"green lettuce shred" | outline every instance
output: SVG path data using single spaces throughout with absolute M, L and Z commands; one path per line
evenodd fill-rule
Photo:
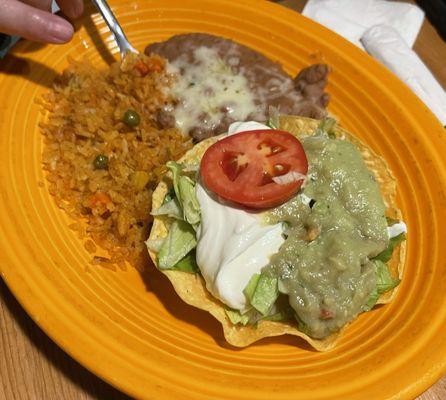
M 239 312 L 241 311 L 231 309 L 229 308 L 225 308 L 225 312 L 229 319 L 234 325 L 239 324 L 240 324 L 244 326 L 248 324 L 250 320 L 250 315 L 248 314 L 243 314 Z
M 188 176 L 182 174 L 184 168 L 183 165 L 170 161 L 166 165 L 171 170 L 173 178 L 173 185 L 176 198 L 182 212 L 182 218 L 187 222 L 193 226 L 199 225 L 200 220 L 200 208 L 199 203 L 196 197 L 195 190 L 196 182 Z
M 370 294 L 369 298 L 366 303 L 362 307 L 362 311 L 370 311 L 376 304 L 378 300 L 380 295 L 376 287 L 375 288 L 371 294 Z
M 180 193 L 182 203 L 183 215 L 185 221 L 192 225 L 198 225 L 200 222 L 200 206 L 195 193 L 195 182 L 190 178 L 186 176 L 181 176 L 179 180 L 178 185 Z
M 181 220 L 175 220 L 170 227 L 168 235 L 161 246 L 157 256 L 158 258 L 158 267 L 161 269 L 171 269 L 187 255 L 191 250 L 195 248 L 197 243 L 196 238 L 195 231 L 189 223 Z
M 198 266 L 196 262 L 196 255 L 195 250 L 192 250 L 183 258 L 170 269 L 175 270 L 196 274 L 199 270 Z
M 323 135 L 323 134 L 327 135 L 332 139 L 336 138 L 335 131 L 335 127 L 337 123 L 336 119 L 329 117 L 325 117 L 320 123 L 316 130 L 315 135 Z
M 179 178 L 181 174 L 183 167 L 182 165 L 173 161 L 169 161 L 166 165 L 168 169 L 172 172 L 172 177 L 174 192 L 180 203 L 181 203 L 181 199 L 178 184 Z
M 280 124 L 279 115 L 279 110 L 278 108 L 270 105 L 268 109 L 269 117 L 266 123 L 267 126 L 272 129 L 279 129 Z
M 406 239 L 405 233 L 402 233 L 390 239 L 387 248 L 371 260 L 375 266 L 376 285 L 367 302 L 363 307 L 363 311 L 368 311 L 373 308 L 382 294 L 393 289 L 400 283 L 400 279 L 394 278 L 391 275 L 388 265 L 386 264 L 392 257 L 394 249 L 402 242 Z M 389 217 L 386 217 L 388 226 L 391 226 L 399 222 L 399 221 Z
M 151 215 L 156 216 L 166 215 L 166 216 L 177 219 L 183 219 L 183 214 L 180 206 L 178 203 L 177 199 L 174 197 L 168 201 L 164 203 L 156 210 L 151 213 Z
M 272 129 L 278 129 L 278 126 L 277 126 L 272 118 L 269 118 L 266 123 L 267 126 Z
M 388 262 L 391 258 L 394 250 L 396 246 L 397 246 L 406 239 L 406 236 L 404 232 L 397 236 L 390 239 L 389 242 L 388 247 L 383 251 L 375 257 L 372 259 L 384 262 Z
M 164 241 L 164 239 L 155 239 L 151 240 L 149 238 L 145 243 L 149 251 L 150 250 L 158 253 Z
M 196 182 L 188 176 L 183 174 L 184 166 L 175 162 L 171 161 L 166 164 L 172 173 L 173 185 L 173 189 L 168 192 L 160 208 L 151 213 L 155 216 L 163 215 L 174 218 L 174 222 L 170 226 L 168 234 L 160 246 L 157 257 L 158 269 L 172 269 L 192 273 L 196 273 L 198 269 L 196 262 L 194 249 L 197 243 L 195 230 L 200 221 L 200 207 L 195 194 L 195 188 Z M 153 245 L 154 243 L 147 244 Z
M 379 260 L 375 260 L 376 274 L 377 281 L 376 282 L 376 288 L 379 294 L 382 294 L 396 287 L 400 283 L 400 279 L 396 278 L 393 278 L 387 265 L 387 264 Z
M 261 320 L 278 321 L 289 321 L 294 319 L 295 311 L 289 303 L 289 299 L 287 295 L 279 294 L 279 296 L 275 303 L 274 310 L 273 312 L 270 312 L 270 314 L 262 317 Z
M 250 324 L 255 328 L 260 321 L 284 321 L 293 319 L 294 311 L 289 304 L 287 296 L 279 298 L 278 283 L 278 279 L 269 277 L 262 274 L 254 274 L 244 289 L 244 293 L 247 299 L 249 308 L 243 313 L 236 310 L 226 309 L 227 314 L 232 323 L 245 325 Z
M 382 294 L 396 287 L 400 283 L 400 279 L 394 278 L 392 277 L 389 269 L 386 263 L 380 260 L 374 259 L 373 262 L 375 266 L 376 286 L 374 290 L 371 294 L 367 302 L 363 307 L 363 311 L 368 311 L 372 309 Z
M 173 187 L 171 187 L 167 193 L 162 203 L 162 205 L 163 205 L 175 198 L 175 192 Z
M 269 316 L 272 307 L 276 301 L 279 295 L 278 283 L 278 279 L 274 277 L 270 277 L 264 274 L 254 274 L 244 289 L 244 293 L 247 299 L 248 303 L 264 317 Z
M 251 306 L 255 308 L 258 312 L 264 316 L 269 314 L 269 312 L 277 299 L 279 294 L 278 287 L 278 279 L 274 277 L 270 277 L 262 273 L 258 279 L 257 284 L 254 291 L 251 296 L 250 301 Z M 248 284 L 248 287 L 251 282 L 251 280 Z M 248 289 L 252 291 L 252 288 Z
M 283 321 L 288 320 L 290 319 L 288 314 L 282 311 L 280 311 L 273 314 L 262 317 L 261 320 L 268 321 Z
M 308 325 L 295 313 L 294 315 L 295 319 L 297 322 L 298 326 L 298 330 L 305 334 L 309 336 L 311 336 L 311 331 Z
M 251 302 L 253 296 L 257 286 L 258 282 L 260 278 L 260 274 L 254 274 L 251 278 L 244 290 L 245 291 L 243 291 L 248 301 Z

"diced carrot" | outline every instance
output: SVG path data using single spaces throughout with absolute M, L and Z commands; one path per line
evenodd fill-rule
M 98 206 L 99 205 L 105 205 L 111 201 L 110 197 L 105 193 L 103 192 L 96 192 L 95 194 L 90 197 L 90 203 L 92 208 L 94 208 Z
M 149 64 L 148 66 L 150 71 L 153 72 L 162 72 L 164 67 L 162 60 L 161 60 L 157 58 L 152 58 L 149 60 Z
M 162 72 L 164 67 L 162 60 L 157 58 L 150 58 L 147 63 L 142 61 L 143 60 L 139 60 L 135 63 L 134 68 L 139 71 L 139 72 L 142 78 L 143 77 L 152 72 Z
M 149 66 L 142 61 L 143 60 L 139 60 L 135 63 L 134 68 L 138 70 L 142 77 L 146 76 L 150 71 Z

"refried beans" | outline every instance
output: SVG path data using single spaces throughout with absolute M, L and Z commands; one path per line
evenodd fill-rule
M 169 71 L 179 77 L 170 90 L 177 100 L 175 105 L 166 106 L 158 111 L 157 122 L 160 128 L 177 127 L 186 134 L 190 134 L 196 142 L 224 132 L 232 122 L 246 120 L 267 121 L 269 106 L 275 107 L 283 114 L 297 115 L 315 118 L 325 117 L 329 97 L 325 90 L 329 68 L 324 64 L 314 64 L 304 69 L 294 78 L 288 75 L 280 65 L 254 50 L 228 39 L 204 33 L 191 33 L 174 36 L 163 42 L 150 44 L 145 50 L 145 54 L 157 54 L 169 60 Z

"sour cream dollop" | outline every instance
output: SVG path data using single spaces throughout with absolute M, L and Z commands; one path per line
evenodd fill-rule
M 389 237 L 390 239 L 395 237 L 401 234 L 402 233 L 407 233 L 407 228 L 406 224 L 402 221 L 396 223 L 391 226 L 390 226 L 387 228 Z
M 208 193 L 206 189 L 198 182 L 196 192 L 201 211 L 201 222 L 197 232 L 197 242 L 196 259 L 207 288 L 214 296 L 231 308 L 243 311 L 246 309 L 246 298 L 243 291 L 253 275 L 260 272 L 269 262 L 270 257 L 277 252 L 284 241 L 282 224 L 268 225 L 262 224 L 261 212 L 248 212 L 243 209 L 229 206 L 219 199 L 212 193 Z M 229 127 L 228 134 L 236 134 L 244 131 L 262 129 L 270 129 L 265 125 L 251 121 L 249 122 L 236 122 Z

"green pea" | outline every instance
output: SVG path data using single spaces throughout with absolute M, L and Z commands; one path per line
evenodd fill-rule
M 109 160 L 108 157 L 102 154 L 100 154 L 94 159 L 93 163 L 94 169 L 107 169 Z
M 122 119 L 124 123 L 130 127 L 135 127 L 139 125 L 140 121 L 140 117 L 138 113 L 134 110 L 130 109 L 124 113 L 123 119 Z

